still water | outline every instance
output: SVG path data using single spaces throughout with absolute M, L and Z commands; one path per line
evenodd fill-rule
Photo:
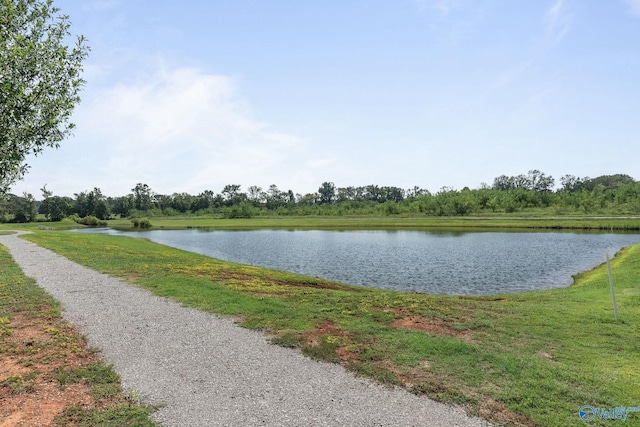
M 404 231 L 357 231 L 273 230 L 231 231 L 172 230 L 125 232 L 108 229 L 86 229 L 82 232 L 96 232 L 145 238 L 159 243 L 228 261 L 267 267 L 354 284 L 395 290 L 445 294 L 474 295 L 526 291 L 562 287 L 572 284 L 572 275 L 585 271 L 605 262 L 605 250 L 612 256 L 624 246 L 640 243 L 640 234 L 552 232 L 476 232 Z

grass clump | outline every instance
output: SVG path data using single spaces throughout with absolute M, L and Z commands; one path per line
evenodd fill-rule
M 54 425 L 61 427 L 71 425 L 82 427 L 91 427 L 95 426 L 106 427 L 119 427 L 123 426 L 132 427 L 152 427 L 156 425 L 149 418 L 148 409 L 132 403 L 120 403 L 115 405 L 98 410 L 90 410 L 78 405 L 66 408 L 63 413 L 54 419 Z

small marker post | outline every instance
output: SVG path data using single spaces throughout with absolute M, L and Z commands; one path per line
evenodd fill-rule
M 618 320 L 618 316 L 617 305 L 615 295 L 613 280 L 612 272 L 610 264 L 609 255 L 607 250 L 605 253 L 607 262 L 608 274 L 613 305 L 615 319 L 616 321 Z

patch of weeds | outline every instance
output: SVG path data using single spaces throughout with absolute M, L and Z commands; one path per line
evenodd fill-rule
M 125 399 L 129 402 L 133 404 L 140 405 L 144 405 L 142 397 L 137 391 L 133 390 L 129 390 L 125 396 Z M 154 406 L 154 408 L 158 408 L 164 406 L 162 405 L 158 406 Z
M 60 354 L 54 353 L 55 354 L 51 354 L 45 355 L 45 356 L 38 359 L 38 362 L 44 364 L 48 364 L 64 358 L 65 356 L 64 354 Z
M 371 378 L 384 385 L 393 386 L 401 386 L 402 382 L 395 373 L 387 369 L 381 368 L 374 363 L 366 361 L 368 362 L 364 362 L 356 363 L 349 365 L 349 370 L 353 371 L 356 375 Z
M 103 400 L 107 400 L 112 399 L 118 396 L 122 391 L 121 387 L 117 384 L 96 384 L 92 386 L 89 392 L 90 396 L 99 402 Z
M 0 337 L 10 336 L 12 332 L 10 328 L 9 329 L 10 319 L 6 317 L 0 317 Z
M 86 381 L 87 385 L 91 386 L 117 383 L 121 380 L 119 376 L 114 370 L 111 365 L 107 365 L 100 361 L 98 361 L 86 367 L 68 369 L 62 368 L 57 370 L 56 380 L 63 386 L 80 382 L 81 381 Z
M 302 347 L 302 353 L 307 356 L 313 359 L 323 361 L 336 363 L 340 362 L 340 359 L 337 350 L 339 346 L 339 340 L 333 339 L 331 338 L 336 338 L 330 335 L 325 335 L 320 340 L 319 345 L 307 346 Z
M 17 351 L 17 343 L 14 341 L 11 341 L 7 342 L 0 342 L 0 354 L 5 354 L 3 353 L 11 354 L 15 354 Z
M 302 342 L 302 338 L 298 333 L 289 332 L 273 338 L 271 340 L 272 344 L 287 348 L 299 348 Z
M 122 426 L 135 427 L 152 427 L 157 426 L 149 418 L 154 409 L 129 403 L 122 403 L 117 405 L 101 409 L 90 409 L 80 406 L 73 406 L 69 407 L 53 420 L 53 426 L 60 427 L 71 425 L 82 427 L 100 426 L 103 427 L 118 427 Z
M 12 375 L 2 381 L 1 385 L 10 389 L 13 393 L 20 392 L 24 384 L 24 380 L 22 376 L 23 375 Z
M 365 361 L 377 361 L 386 360 L 388 357 L 387 351 L 380 347 L 375 345 L 369 345 L 366 342 L 361 348 L 360 358 Z
M 436 400 L 455 403 L 456 404 L 465 404 L 470 402 L 469 398 L 461 392 L 445 386 L 443 381 L 439 380 L 427 380 L 417 384 L 413 385 L 410 389 L 411 392 L 418 395 L 426 395 Z
M 61 312 L 59 308 L 60 307 L 54 306 L 53 307 L 49 307 L 45 310 L 43 310 L 43 314 L 42 314 L 45 319 L 57 319 L 61 317 Z
M 26 393 L 32 392 L 35 390 L 34 385 L 34 381 L 37 375 L 34 371 L 24 375 L 19 374 L 10 376 L 1 382 L 0 385 L 1 385 L 9 389 L 13 394 Z

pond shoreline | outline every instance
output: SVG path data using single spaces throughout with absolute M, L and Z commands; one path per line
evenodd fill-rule
M 147 239 L 158 243 L 227 261 L 288 271 L 358 285 L 384 289 L 435 294 L 481 295 L 529 291 L 570 286 L 573 282 L 572 276 L 603 263 L 605 250 L 612 255 L 625 246 L 640 243 L 640 233 L 630 233 L 558 231 L 456 229 L 452 230 L 267 230 L 157 230 L 132 232 L 109 229 L 82 229 L 74 232 L 125 235 Z

